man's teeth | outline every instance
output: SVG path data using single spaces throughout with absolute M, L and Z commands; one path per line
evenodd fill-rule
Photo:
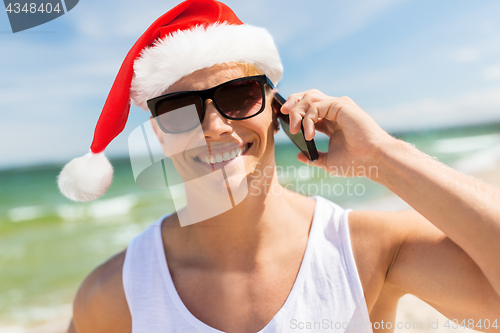
M 207 164 L 211 164 L 223 162 L 231 160 L 241 155 L 247 148 L 246 146 L 245 148 L 241 149 L 242 148 L 238 148 L 234 150 L 220 154 L 215 154 L 211 156 L 206 156 L 202 158 L 201 157 L 201 161 Z

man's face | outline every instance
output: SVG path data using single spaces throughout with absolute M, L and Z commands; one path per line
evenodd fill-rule
M 232 120 L 224 118 L 218 111 L 211 100 L 207 100 L 205 106 L 205 115 L 201 125 L 191 131 L 178 134 L 170 134 L 161 132 L 155 120 L 152 122 L 165 154 L 171 158 L 176 169 L 185 182 L 202 177 L 216 170 L 224 168 L 228 181 L 242 182 L 259 169 L 274 165 L 274 142 L 273 133 L 274 129 L 271 105 L 272 93 L 267 91 L 265 100 L 266 104 L 263 112 L 251 118 L 242 120 Z M 245 72 L 245 66 L 238 64 L 221 64 L 194 72 L 172 85 L 165 93 L 202 90 L 207 89 L 237 78 L 248 76 Z M 197 117 L 194 107 L 185 109 L 186 114 L 191 117 Z M 216 184 L 206 184 L 211 186 Z

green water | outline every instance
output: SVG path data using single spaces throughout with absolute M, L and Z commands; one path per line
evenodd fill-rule
M 63 197 L 57 189 L 56 178 L 61 166 L 42 166 L 0 171 L 0 325 L 25 325 L 58 317 L 65 306 L 71 302 L 80 283 L 91 270 L 111 256 L 125 248 L 130 239 L 161 215 L 175 209 L 165 190 L 143 190 L 134 183 L 129 159 L 111 161 L 116 171 L 113 183 L 103 198 L 91 203 L 73 203 Z M 476 165 L 484 165 L 488 160 L 480 160 L 492 149 L 500 145 L 500 126 L 487 126 L 398 135 L 432 156 L 451 165 L 467 158 Z M 276 144 L 276 163 L 285 171 L 279 181 L 283 184 L 291 184 L 307 195 L 308 185 L 326 183 L 332 187 L 336 184 L 346 185 L 349 180 L 352 190 L 358 184 L 358 194 L 319 193 L 345 207 L 370 201 L 386 194 L 387 190 L 381 186 L 361 178 L 348 179 L 328 176 L 311 167 L 306 167 L 296 160 L 297 149 L 291 144 Z M 303 167 L 298 175 L 286 174 L 287 166 Z M 325 150 L 328 142 L 318 142 L 319 149 Z

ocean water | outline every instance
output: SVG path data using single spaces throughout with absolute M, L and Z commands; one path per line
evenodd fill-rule
M 62 166 L 38 166 L 0 171 L 0 327 L 20 327 L 58 318 L 67 314 L 78 287 L 89 272 L 114 254 L 125 249 L 128 241 L 160 216 L 175 209 L 169 194 L 163 190 L 147 190 L 139 188 L 134 182 L 129 159 L 112 160 L 115 170 L 114 181 L 106 194 L 99 200 L 89 203 L 75 203 L 65 199 L 58 191 L 55 179 Z M 500 163 L 500 124 L 465 128 L 440 130 L 396 135 L 437 159 L 466 173 L 475 173 L 491 169 Z M 319 194 L 345 207 L 360 207 L 389 193 L 380 185 L 363 178 L 349 178 L 331 177 L 312 167 L 307 167 L 296 160 L 297 150 L 291 143 L 279 143 L 275 149 L 281 184 L 288 184 L 297 191 L 307 195 Z M 322 150 L 326 149 L 327 141 L 320 141 L 317 146 Z

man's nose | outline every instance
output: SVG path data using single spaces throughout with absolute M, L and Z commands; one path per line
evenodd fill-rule
M 205 113 L 204 118 L 202 123 L 202 127 L 204 134 L 205 138 L 217 139 L 226 134 L 231 134 L 233 130 L 230 119 L 223 117 L 216 108 L 212 100 L 205 100 Z

